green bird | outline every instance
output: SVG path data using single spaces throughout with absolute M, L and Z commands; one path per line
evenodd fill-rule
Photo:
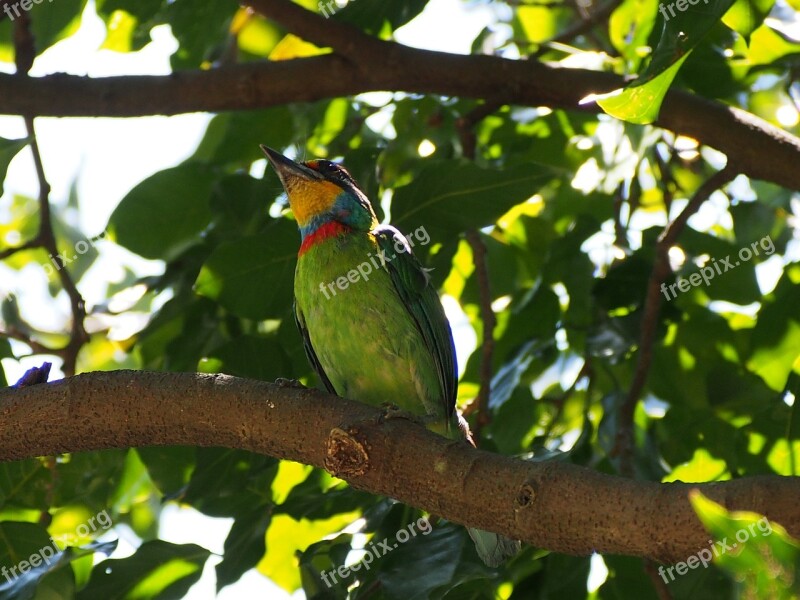
M 329 392 L 378 407 L 388 402 L 419 417 L 430 430 L 452 439 L 471 439 L 467 425 L 456 411 L 457 369 L 452 332 L 429 275 L 414 256 L 408 240 L 393 226 L 380 225 L 370 202 L 347 171 L 339 165 L 323 159 L 297 163 L 268 147 L 260 146 L 281 180 L 300 231 L 301 241 L 294 281 L 294 313 L 309 361 Z M 520 549 L 520 543 L 491 532 L 468 529 L 479 555 L 488 566 L 497 566 Z

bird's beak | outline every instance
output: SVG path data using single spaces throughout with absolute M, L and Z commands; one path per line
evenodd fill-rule
M 285 188 L 288 182 L 294 179 L 300 179 L 306 181 L 317 181 L 323 178 L 321 174 L 309 168 L 286 157 L 280 153 L 264 145 L 260 145 L 260 147 L 275 170 Z

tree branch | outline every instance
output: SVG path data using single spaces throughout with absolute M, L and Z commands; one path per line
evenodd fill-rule
M 472 250 L 479 295 L 479 303 L 482 325 L 482 336 L 481 359 L 479 374 L 480 387 L 478 395 L 471 406 L 476 406 L 477 415 L 472 432 L 476 445 L 479 445 L 483 428 L 491 422 L 491 413 L 489 406 L 491 387 L 496 319 L 492 306 L 491 288 L 486 256 L 487 249 L 477 230 L 471 229 L 466 232 L 466 239 Z
M 800 537 L 800 477 L 763 476 L 703 484 L 638 482 L 596 472 L 561 461 L 530 462 L 488 453 L 434 434 L 410 421 L 394 419 L 379 423 L 379 409 L 315 391 L 220 375 L 118 371 L 89 373 L 48 384 L 0 391 L 0 460 L 6 461 L 64 452 L 157 445 L 193 445 L 238 448 L 321 467 L 348 481 L 354 487 L 389 496 L 457 522 L 495 531 L 556 552 L 586 555 L 594 551 L 647 557 L 662 561 L 680 561 L 708 545 L 708 538 L 686 499 L 693 487 L 727 508 L 753 510 L 786 527 L 790 534 Z
M 35 112 L 27 111 L 22 113 L 33 158 L 39 188 L 40 226 L 35 239 L 0 254 L 0 260 L 24 249 L 42 247 L 52 256 L 58 254 L 51 214 L 49 195 L 51 189 L 46 177 L 34 125 Z M 58 270 L 58 277 L 70 301 L 72 317 L 70 339 L 66 346 L 56 352 L 63 360 L 62 370 L 67 376 L 75 373 L 78 352 L 89 337 L 84 326 L 86 314 L 84 301 L 66 267 Z M 36 53 L 29 12 L 23 11 L 22 15 L 14 24 L 14 39 L 15 59 L 17 72 L 13 77 L 26 77 L 33 63 Z M 26 340 L 35 352 L 47 348 Z
M 363 92 L 389 90 L 483 99 L 502 103 L 598 112 L 598 107 L 577 104 L 588 94 L 606 92 L 625 85 L 622 78 L 613 74 L 482 55 L 465 56 L 417 49 L 379 40 L 381 51 L 369 49 L 359 66 L 336 54 L 263 64 L 236 65 L 205 71 L 183 71 L 164 76 L 129 76 L 94 78 L 58 74 L 37 78 L 0 74 L 0 114 L 35 114 L 45 116 L 101 116 L 124 117 L 161 114 L 168 115 L 200 111 L 245 110 L 359 94 Z M 746 112 L 681 91 L 668 92 L 657 125 L 695 139 L 726 154 L 747 176 L 772 182 L 791 189 L 800 189 L 800 170 L 785 167 L 800 161 L 800 139 Z
M 738 175 L 738 170 L 730 164 L 710 177 L 699 187 L 691 199 L 679 214 L 664 230 L 659 237 L 656 245 L 654 265 L 649 278 L 643 312 L 640 338 L 638 346 L 638 359 L 630 389 L 618 413 L 618 428 L 614 454 L 619 455 L 619 472 L 626 477 L 634 477 L 634 413 L 648 377 L 662 300 L 660 286 L 664 283 L 671 272 L 668 251 L 676 242 L 691 216 L 695 214 L 712 193 L 733 180 Z

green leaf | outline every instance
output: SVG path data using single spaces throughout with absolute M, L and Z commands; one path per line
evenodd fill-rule
M 782 60 L 783 58 L 800 52 L 800 43 L 779 32 L 767 25 L 763 24 L 753 32 L 748 50 L 747 57 L 748 63 L 752 65 L 769 64 Z M 795 9 L 800 10 L 800 6 Z
M 692 490 L 689 495 L 692 506 L 705 527 L 715 537 L 715 543 L 709 547 L 699 550 L 696 556 L 687 557 L 686 564 L 691 567 L 690 558 L 699 559 L 705 564 L 712 559 L 733 576 L 740 584 L 740 597 L 765 598 L 788 600 L 796 598 L 800 590 L 796 575 L 800 566 L 800 542 L 790 537 L 784 527 L 759 514 L 744 511 L 728 512 L 725 508 L 702 495 L 698 490 Z
M 131 557 L 120 559 L 110 559 L 102 562 L 93 568 L 89 584 L 77 594 L 78 600 L 94 600 L 100 598 L 107 600 L 121 600 L 131 598 L 150 598 L 162 600 L 183 598 L 191 586 L 199 580 L 205 563 L 210 554 L 208 550 L 194 544 L 177 545 L 159 540 L 144 542 Z
M 345 564 L 347 556 L 351 549 L 352 535 L 346 534 L 340 534 L 331 539 L 322 540 L 312 544 L 299 557 L 302 586 L 307 598 L 346 598 L 346 587 L 340 580 L 334 585 L 330 575 L 341 565 Z M 322 574 L 327 574 L 327 584 L 325 579 Z
M 250 513 L 237 517 L 224 543 L 224 559 L 216 566 L 217 584 L 217 592 L 226 586 L 236 581 L 248 570 L 256 566 L 265 554 L 266 548 L 266 533 L 271 521 L 271 512 L 268 505 L 259 505 L 254 507 Z
M 380 33 L 387 22 L 393 31 L 408 22 L 420 14 L 427 4 L 429 0 L 410 0 L 403 2 L 377 2 L 371 1 L 361 2 L 351 1 L 344 8 L 333 12 L 334 19 L 352 24 L 367 32 L 375 34 Z M 327 2 L 321 2 L 319 6 L 328 6 L 326 18 L 331 16 L 330 6 L 336 7 L 336 3 Z
M 191 245 L 197 243 L 200 234 L 209 224 L 211 218 L 210 201 L 216 176 L 205 166 L 197 163 L 187 163 L 158 172 L 136 185 L 120 202 L 109 219 L 108 230 L 117 243 L 146 258 L 170 260 Z
M 392 223 L 405 233 L 423 227 L 430 230 L 432 242 L 443 241 L 471 228 L 479 228 L 492 224 L 509 209 L 533 196 L 556 173 L 550 169 L 534 164 L 518 165 L 504 170 L 488 170 L 455 161 L 446 161 L 426 167 L 411 183 L 396 190 L 392 202 Z
M 648 124 L 654 122 L 658 117 L 661 105 L 666 94 L 680 67 L 688 56 L 688 52 L 666 69 L 647 81 L 637 85 L 633 84 L 629 86 L 604 95 L 595 97 L 598 105 L 608 114 L 619 119 L 638 124 Z
M 658 0 L 625 0 L 612 12 L 609 22 L 609 37 L 615 48 L 636 68 L 643 57 L 642 50 L 648 46 L 648 40 L 655 24 L 657 16 Z
M 29 600 L 35 597 L 70 598 L 74 597 L 75 580 L 73 570 L 65 567 L 75 560 L 101 552 L 108 555 L 116 548 L 117 541 L 103 543 L 94 542 L 78 547 L 68 547 L 62 552 L 42 527 L 29 523 L 8 521 L 0 523 L 0 539 L 4 540 L 0 548 L 0 563 L 3 567 L 4 576 L 0 581 L 0 600 Z M 47 595 L 53 591 L 57 591 L 57 595 Z
M 287 147 L 292 139 L 294 122 L 291 111 L 285 105 L 264 110 L 241 112 L 226 112 L 214 116 L 209 123 L 204 136 L 194 154 L 188 161 L 207 162 L 222 164 L 230 163 L 248 165 L 254 161 L 265 157 L 258 144 L 263 144 L 275 148 Z
M 736 0 L 732 7 L 726 12 L 722 19 L 723 23 L 743 36 L 748 43 L 753 32 L 763 23 L 764 19 L 770 12 L 776 0 Z
M 157 16 L 163 0 L 139 0 L 132 2 L 125 0 L 95 0 L 97 14 L 106 22 L 108 32 L 102 48 L 122 52 L 140 51 L 145 45 L 151 41 L 150 31 L 157 23 Z
M 221 60 L 227 51 L 226 45 L 235 43 L 229 34 L 230 22 L 238 8 L 238 4 L 229 0 L 209 0 L 198 5 L 190 0 L 176 0 L 168 3 L 163 11 L 164 16 L 170 24 L 172 33 L 181 45 L 171 59 L 172 68 L 176 70 L 198 68 L 207 63 Z
M 195 290 L 198 294 L 213 299 L 238 316 L 254 319 L 279 318 L 285 317 L 292 301 L 294 272 L 299 244 L 299 236 L 295 223 L 287 219 L 277 219 L 261 234 L 245 237 L 235 241 L 221 244 L 212 254 L 202 268 L 195 284 Z
M 679 0 L 672 2 L 663 2 L 659 4 L 659 10 L 665 21 L 665 25 L 652 59 L 645 71 L 635 81 L 624 88 L 602 95 L 590 95 L 585 101 L 594 100 L 607 114 L 633 123 L 644 124 L 654 122 L 657 118 L 663 99 L 679 69 L 690 53 L 733 4 L 734 0 L 721 0 L 708 3 L 701 3 L 697 0 L 693 4 L 686 0 Z
M 606 580 L 599 591 L 598 597 L 602 600 L 655 600 L 659 598 L 653 588 L 653 584 L 643 568 L 641 559 L 623 556 L 605 555 L 603 559 L 608 569 L 608 575 Z M 687 595 L 686 598 L 692 597 Z
M 11 140 L 3 138 L 0 138 L 0 196 L 4 194 L 3 186 L 9 165 L 11 161 L 21 149 L 27 145 L 29 139 L 25 138 Z
M 774 299 L 767 299 L 759 312 L 757 322 L 751 338 L 751 353 L 747 362 L 748 368 L 762 377 L 769 387 L 778 392 L 782 392 L 792 371 L 800 372 L 800 289 L 797 285 L 798 269 L 790 266 L 784 273 L 773 293 Z
M 11 507 L 18 508 L 27 508 L 41 510 L 47 510 L 48 506 L 43 496 L 49 484 L 50 476 L 41 459 L 29 459 L 23 461 L 5 462 L 0 465 L 0 509 L 5 510 Z M 24 485 L 19 484 L 24 481 Z
M 406 600 L 410 598 L 440 598 L 446 592 L 460 585 L 475 580 L 482 580 L 485 586 L 491 570 L 481 562 L 466 531 L 459 526 L 450 524 L 433 529 L 422 530 L 415 536 L 411 536 L 407 528 L 398 528 L 393 536 L 387 537 L 392 552 L 375 560 L 378 565 L 362 577 L 363 569 L 358 572 L 362 589 L 369 589 L 371 580 L 377 580 L 385 592 L 385 598 L 392 600 Z M 398 531 L 409 535 L 409 541 L 402 543 L 397 536 Z M 409 571 L 425 573 L 425 577 L 408 577 Z M 485 588 L 478 597 L 492 597 Z
M 79 504 L 85 506 L 93 515 L 110 506 L 114 490 L 109 486 L 109 482 L 118 482 L 124 473 L 127 450 L 109 449 L 96 452 L 84 452 L 65 455 L 58 463 L 58 477 L 56 481 L 54 504 L 60 506 Z
M 266 381 L 272 381 L 281 377 L 292 377 L 291 368 L 281 345 L 275 336 L 265 337 L 250 335 L 243 335 L 231 340 L 209 353 L 209 357 L 218 359 L 220 363 L 219 372 L 244 377 Z
M 800 323 L 791 319 L 785 325 L 778 343 L 760 347 L 753 353 L 747 365 L 751 370 L 763 378 L 769 387 L 776 391 L 782 391 L 795 364 L 798 364 L 800 356 Z M 762 327 L 757 327 L 757 334 L 762 331 Z
M 183 446 L 154 446 L 137 448 L 136 451 L 147 469 L 150 478 L 160 491 L 165 495 L 172 495 L 185 486 L 189 479 L 194 463 L 195 455 L 194 448 Z
M 250 514 L 254 506 L 265 506 L 271 502 L 271 493 L 270 486 L 277 472 L 279 461 L 273 458 L 244 451 L 221 448 L 196 448 L 196 465 L 186 490 L 181 499 L 203 513 L 213 517 L 237 517 L 243 514 Z
M 33 33 L 36 44 L 36 51 L 38 55 L 59 41 L 70 36 L 76 32 L 81 23 L 81 16 L 86 5 L 86 0 L 58 0 L 53 1 L 34 3 L 30 11 L 30 15 Z

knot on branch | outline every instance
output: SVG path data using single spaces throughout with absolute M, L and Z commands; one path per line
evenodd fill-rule
M 364 475 L 369 467 L 369 458 L 367 450 L 364 444 L 353 436 L 354 430 L 348 432 L 338 428 L 333 428 L 330 433 L 326 443 L 326 449 L 324 465 L 326 470 L 335 476 L 345 478 Z
M 536 498 L 536 489 L 534 484 L 526 482 L 520 488 L 515 499 L 517 507 L 517 509 L 528 508 L 533 504 Z

